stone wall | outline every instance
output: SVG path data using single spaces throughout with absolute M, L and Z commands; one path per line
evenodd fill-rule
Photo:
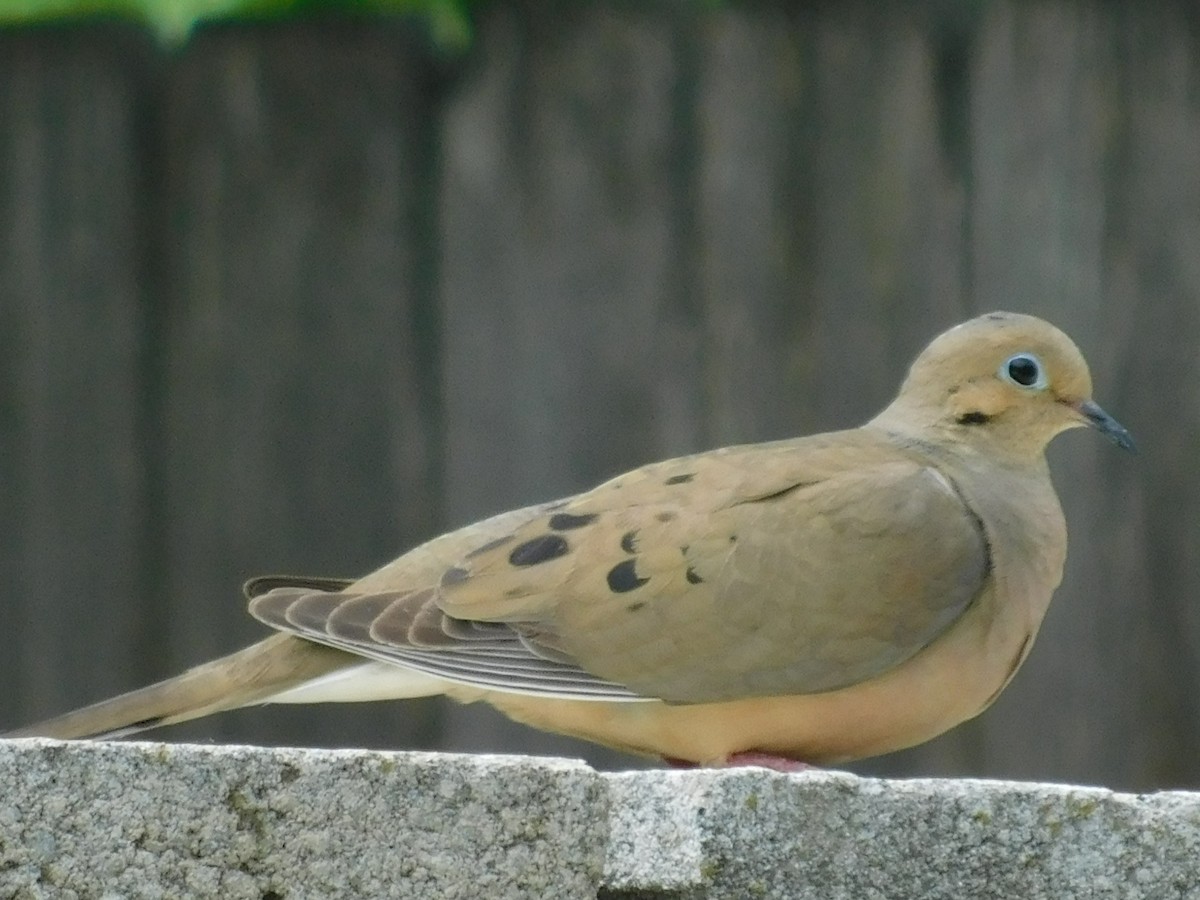
M 760 769 L 600 773 L 579 762 L 550 758 L 123 743 L 65 743 L 31 740 L 0 743 L 0 896 L 18 898 L 101 897 L 220 897 L 235 900 L 295 900 L 324 897 L 503 898 L 811 898 L 817 900 L 1012 898 L 1185 898 L 1200 892 L 1200 795 L 1182 792 L 1135 796 L 1100 789 L 1024 783 L 946 780 L 876 780 L 820 770 L 787 776 Z

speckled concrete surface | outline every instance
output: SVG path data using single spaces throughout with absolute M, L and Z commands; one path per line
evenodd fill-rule
M 317 897 L 532 897 L 594 897 L 599 886 L 607 838 L 608 799 L 602 777 L 580 762 L 506 757 L 113 743 L 60 744 L 47 741 L 0 741 L 0 898 L 135 898 L 214 897 L 265 900 Z
M 35 740 L 0 742 L 0 898 L 144 898 L 219 897 L 276 900 L 327 897 L 536 898 L 819 898 L 825 900 L 888 898 L 1200 898 L 1200 794 L 1178 792 L 1136 796 L 1092 788 L 958 780 L 881 781 L 828 771 L 783 775 L 762 770 L 642 771 L 603 776 L 579 762 L 537 758 L 119 743 L 71 744 Z
M 785 776 L 755 768 L 738 771 L 642 772 L 610 776 L 614 822 L 606 872 L 609 897 L 635 896 L 658 881 L 679 897 L 780 897 L 837 900 L 1007 898 L 1058 900 L 1065 898 L 1200 898 L 1200 794 L 1178 792 L 1136 796 L 1099 789 L 1038 784 L 960 780 L 883 781 L 829 771 Z

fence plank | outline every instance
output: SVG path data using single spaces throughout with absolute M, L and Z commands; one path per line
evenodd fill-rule
M 695 145 L 698 162 L 694 193 L 696 207 L 691 257 L 696 269 L 692 276 L 704 320 L 703 347 L 706 439 L 715 445 L 781 438 L 810 430 L 816 423 L 814 385 L 821 365 L 812 352 L 816 220 L 812 166 L 817 140 L 810 23 L 773 6 L 749 13 L 732 8 L 707 17 L 696 51 Z
M 744 440 L 858 424 L 890 400 L 911 357 L 940 328 L 962 317 L 965 308 L 961 227 L 964 211 L 963 179 L 946 158 L 940 130 L 934 46 L 922 29 L 923 17 L 894 7 L 867 18 L 859 5 L 845 11 L 785 11 L 780 7 L 714 17 L 704 63 L 700 65 L 703 175 L 698 192 L 700 250 L 708 329 L 716 346 L 710 379 L 724 395 L 712 410 L 722 440 Z
M 681 272 L 680 182 L 675 94 L 680 88 L 678 36 L 664 8 L 558 4 L 488 6 L 478 32 L 475 64 L 448 105 L 444 138 L 442 298 L 445 327 L 446 500 L 450 518 L 460 523 L 484 514 L 573 492 L 630 466 L 696 447 L 700 437 L 697 327 Z M 537 735 L 481 709 L 456 710 L 450 730 L 451 747 L 554 751 L 610 764 L 616 757 L 583 745 Z
M 1097 636 L 1091 654 L 1090 706 L 1103 728 L 1090 731 L 1080 750 L 1093 777 L 1141 787 L 1200 784 L 1200 760 L 1194 751 L 1200 740 L 1200 605 L 1200 487 L 1196 464 L 1200 435 L 1200 156 L 1200 24 L 1194 4 L 1131 5 L 1115 18 L 1118 80 L 1107 100 L 1116 113 L 1109 161 L 1108 206 L 1105 233 L 1103 303 L 1093 327 L 1108 364 L 1096 374 L 1105 398 L 1141 440 L 1137 464 L 1109 464 L 1095 472 L 1094 490 L 1100 499 L 1083 538 L 1097 539 L 1097 572 L 1080 604 L 1080 616 L 1093 621 Z
M 983 308 L 1012 308 L 1044 315 L 1068 331 L 1085 350 L 1097 375 L 1100 401 L 1113 406 L 1103 391 L 1113 375 L 1102 334 L 1104 314 L 1103 265 L 1109 104 L 1115 59 L 1113 23 L 1091 9 L 1063 3 L 1030 7 L 999 2 L 991 7 L 973 70 L 972 145 L 973 154 L 972 247 L 973 292 Z M 1107 502 L 1096 486 L 1130 460 L 1086 435 L 1070 435 L 1054 446 L 1055 477 L 1071 534 L 1067 571 L 1030 659 L 1002 699 L 980 722 L 987 771 L 1005 775 L 1027 775 L 1035 765 L 1045 777 L 1068 778 L 1088 756 L 1086 744 L 1102 735 L 1108 711 L 1129 715 L 1121 689 L 1095 682 L 1096 670 L 1106 652 L 1096 609 L 1103 606 L 1120 619 L 1125 601 L 1103 585 L 1117 583 L 1116 560 L 1103 554 L 1104 539 L 1112 525 L 1098 515 Z M 1094 747 L 1090 762 L 1108 777 L 1122 776 L 1121 751 Z
M 381 26 L 343 22 L 214 29 L 198 35 L 168 77 L 163 111 L 161 204 L 164 314 L 161 326 L 163 531 L 162 667 L 167 671 L 234 648 L 265 632 L 246 616 L 237 586 L 248 576 L 267 570 L 357 575 L 435 532 L 438 522 L 434 378 L 416 329 L 429 295 L 430 93 L 424 57 L 406 34 Z M 254 711 L 185 733 L 312 743 L 428 743 L 431 707 L 411 704 L 357 708 Z
M 856 425 L 878 411 L 894 393 L 913 355 L 939 330 L 962 317 L 967 303 L 964 270 L 965 183 L 941 128 L 944 111 L 936 75 L 941 48 L 918 13 L 897 6 L 870 17 L 853 4 L 843 11 L 733 10 L 712 20 L 701 66 L 699 232 L 708 346 L 705 358 L 714 395 L 710 424 L 722 442 L 755 440 Z M 899 772 L 967 764 L 972 741 L 956 734 L 915 754 L 870 763 L 868 771 Z
M 144 466 L 139 360 L 142 349 L 142 264 L 138 124 L 144 94 L 148 44 L 136 31 L 112 28 L 0 32 L 0 504 L 5 520 L 0 567 L 5 596 L 0 606 L 0 630 L 11 639 L 0 659 L 0 721 L 7 725 L 60 711 L 148 674 L 131 649 L 146 645 L 142 619 Z

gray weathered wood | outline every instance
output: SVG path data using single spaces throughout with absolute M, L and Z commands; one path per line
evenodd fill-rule
M 963 317 L 968 303 L 964 278 L 965 177 L 940 129 L 941 98 L 936 75 L 939 48 L 918 12 L 898 7 L 867 16 L 859 5 L 839 11 L 791 13 L 779 8 L 722 14 L 711 20 L 701 58 L 701 102 L 698 111 L 703 179 L 698 194 L 700 247 L 708 344 L 706 382 L 715 391 L 709 420 L 721 443 L 749 441 L 856 425 L 878 411 L 894 393 L 910 359 L 936 331 Z M 909 756 L 870 764 L 876 771 L 908 771 L 915 767 L 965 766 L 971 742 L 959 735 Z
M 988 10 L 972 71 L 972 288 L 981 308 L 1006 307 L 1045 315 L 1067 330 L 1083 348 L 1098 376 L 1097 397 L 1115 414 L 1128 419 L 1118 397 L 1109 396 L 1119 344 L 1103 337 L 1114 324 L 1103 295 L 1107 152 L 1110 146 L 1117 24 L 1094 8 L 1070 3 L 996 3 Z M 1064 580 L 1028 663 L 993 710 L 979 721 L 983 767 L 998 774 L 1069 778 L 1073 760 L 1086 752 L 1103 778 L 1128 784 L 1132 759 L 1120 736 L 1132 711 L 1135 658 L 1114 652 L 1125 626 L 1112 633 L 1097 624 L 1105 619 L 1115 625 L 1131 611 L 1127 565 L 1106 546 L 1115 524 L 1104 515 L 1113 499 L 1097 488 L 1132 470 L 1136 462 L 1089 435 L 1069 435 L 1053 448 L 1054 475 L 1068 520 L 1071 542 Z M 1119 676 L 1106 684 L 1096 678 L 1106 669 Z
M 245 577 L 270 571 L 357 576 L 434 532 L 439 522 L 433 389 L 436 382 L 416 331 L 429 298 L 430 89 L 424 56 L 402 32 L 364 24 L 314 24 L 213 29 L 199 34 L 167 75 L 159 150 L 162 302 L 157 361 L 161 379 L 162 607 L 163 673 L 232 649 L 266 632 L 246 615 L 239 587 Z M 195 735 L 312 742 L 399 743 L 429 741 L 427 708 L 413 705 L 259 712 L 203 725 Z
M 753 11 L 730 10 L 706 17 L 694 55 L 695 78 L 693 132 L 696 163 L 690 279 L 702 321 L 706 442 L 713 445 L 772 439 L 801 433 L 815 425 L 814 377 L 826 359 L 814 357 L 811 335 L 814 304 L 814 199 L 813 158 L 815 151 L 813 60 L 810 16 L 798 17 L 777 6 Z
M 688 161 L 679 154 L 680 34 L 664 7 L 541 3 L 491 5 L 479 27 L 475 61 L 447 106 L 444 146 L 442 278 L 445 359 L 446 501 L 451 521 L 464 522 L 488 513 L 572 493 L 634 465 L 697 448 L 700 436 L 697 322 L 682 266 L 681 183 Z M 450 747 L 533 748 L 607 758 L 590 747 L 545 739 L 482 710 L 467 709 L 452 718 Z
M 0 720 L 8 723 L 56 711 L 146 677 L 150 670 L 137 656 L 153 638 L 140 616 L 145 597 L 144 513 L 147 450 L 140 407 L 144 258 L 139 129 L 149 42 L 129 28 L 0 33 L 0 513 L 4 521 L 0 553 L 0 630 L 6 642 L 0 661 Z
M 1098 572 L 1076 609 L 1090 636 L 1088 696 L 1081 701 L 1091 714 L 1062 769 L 1086 770 L 1092 778 L 1145 787 L 1200 784 L 1200 651 L 1200 481 L 1197 464 L 1200 430 L 1200 19 L 1194 3 L 1131 5 L 1114 18 L 1117 73 L 1104 100 L 1115 113 L 1107 157 L 1102 306 L 1095 322 L 1097 346 L 1107 361 L 1098 381 L 1107 401 L 1139 435 L 1141 452 L 1136 467 L 1104 465 L 1093 482 L 1095 520 L 1075 539 L 1093 541 Z

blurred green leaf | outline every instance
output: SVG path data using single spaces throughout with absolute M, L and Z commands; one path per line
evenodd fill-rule
M 469 0 L 0 0 L 0 26 L 105 16 L 133 18 L 148 23 L 166 40 L 173 43 L 183 41 L 196 24 L 208 20 L 238 18 L 256 19 L 333 10 L 345 13 L 409 15 L 423 19 L 436 43 L 446 49 L 456 49 L 465 45 L 470 38 Z

